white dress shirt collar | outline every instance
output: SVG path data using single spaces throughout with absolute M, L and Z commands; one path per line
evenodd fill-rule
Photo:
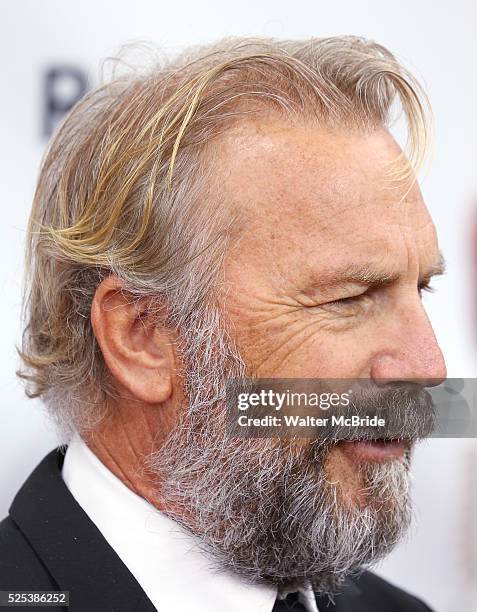
M 79 436 L 75 436 L 67 448 L 62 472 L 63 478 L 70 492 L 135 578 L 155 607 L 161 612 L 183 612 L 188 609 L 197 612 L 271 612 L 277 596 L 276 588 L 259 584 L 251 585 L 234 574 L 214 571 L 208 559 L 197 545 L 195 539 L 175 522 L 156 509 L 143 498 L 137 495 L 124 484 L 96 457 Z M 300 592 L 300 598 L 309 612 L 318 612 L 313 592 L 310 588 Z

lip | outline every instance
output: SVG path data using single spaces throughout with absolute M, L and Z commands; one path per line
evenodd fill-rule
M 343 441 L 339 443 L 340 448 L 347 457 L 357 463 L 371 462 L 378 463 L 403 458 L 410 444 L 404 440 L 380 440 L 378 441 Z

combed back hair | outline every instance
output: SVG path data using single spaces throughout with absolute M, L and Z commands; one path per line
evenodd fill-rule
M 385 47 L 353 35 L 301 41 L 229 38 L 212 45 L 192 48 L 175 58 L 154 63 L 147 71 L 129 70 L 117 74 L 84 97 L 68 115 L 51 140 L 41 168 L 28 228 L 26 289 L 24 306 L 25 326 L 20 353 L 25 366 L 19 371 L 30 397 L 40 397 L 61 426 L 79 430 L 96 425 L 114 394 L 114 382 L 106 367 L 89 319 L 92 301 L 100 281 L 111 274 L 117 275 L 131 300 L 147 297 L 162 324 L 169 325 L 188 338 L 188 353 L 202 350 L 203 334 L 190 332 L 208 318 L 219 325 L 210 308 L 215 307 L 221 268 L 228 242 L 241 229 L 241 219 L 232 217 L 213 173 L 214 138 L 248 116 L 276 116 L 279 120 L 362 130 L 389 128 L 397 106 L 407 122 L 408 144 L 400 163 L 390 169 L 390 181 L 411 177 L 426 153 L 430 118 L 427 99 L 419 84 Z

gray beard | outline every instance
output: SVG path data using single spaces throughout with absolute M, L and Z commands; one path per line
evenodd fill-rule
M 325 461 L 334 442 L 325 440 L 308 441 L 307 446 L 298 446 L 290 440 L 228 438 L 225 433 L 225 383 L 228 378 L 244 376 L 246 368 L 224 334 L 215 330 L 208 350 L 189 352 L 186 392 L 188 399 L 179 421 L 161 447 L 148 458 L 148 467 L 157 477 L 157 488 L 166 513 L 190 532 L 218 571 L 230 571 L 253 583 L 264 583 L 293 588 L 310 581 L 316 592 L 332 595 L 349 575 L 357 573 L 389 553 L 407 530 L 412 517 L 409 492 L 409 453 L 403 458 L 379 464 L 363 464 L 359 468 L 365 503 L 355 504 L 347 497 L 342 482 L 330 482 L 325 470 Z M 197 330 L 192 330 L 189 339 L 205 336 Z M 190 346 L 185 336 L 184 347 Z

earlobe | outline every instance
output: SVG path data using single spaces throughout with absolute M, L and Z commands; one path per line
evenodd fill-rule
M 102 281 L 97 289 L 92 303 L 91 314 L 92 326 L 106 364 L 121 389 L 138 400 L 147 403 L 162 403 L 171 397 L 173 390 L 173 374 L 175 370 L 175 360 L 174 337 L 170 330 L 160 327 L 150 315 L 146 303 L 146 299 L 138 300 L 123 290 L 121 280 L 112 275 Z

